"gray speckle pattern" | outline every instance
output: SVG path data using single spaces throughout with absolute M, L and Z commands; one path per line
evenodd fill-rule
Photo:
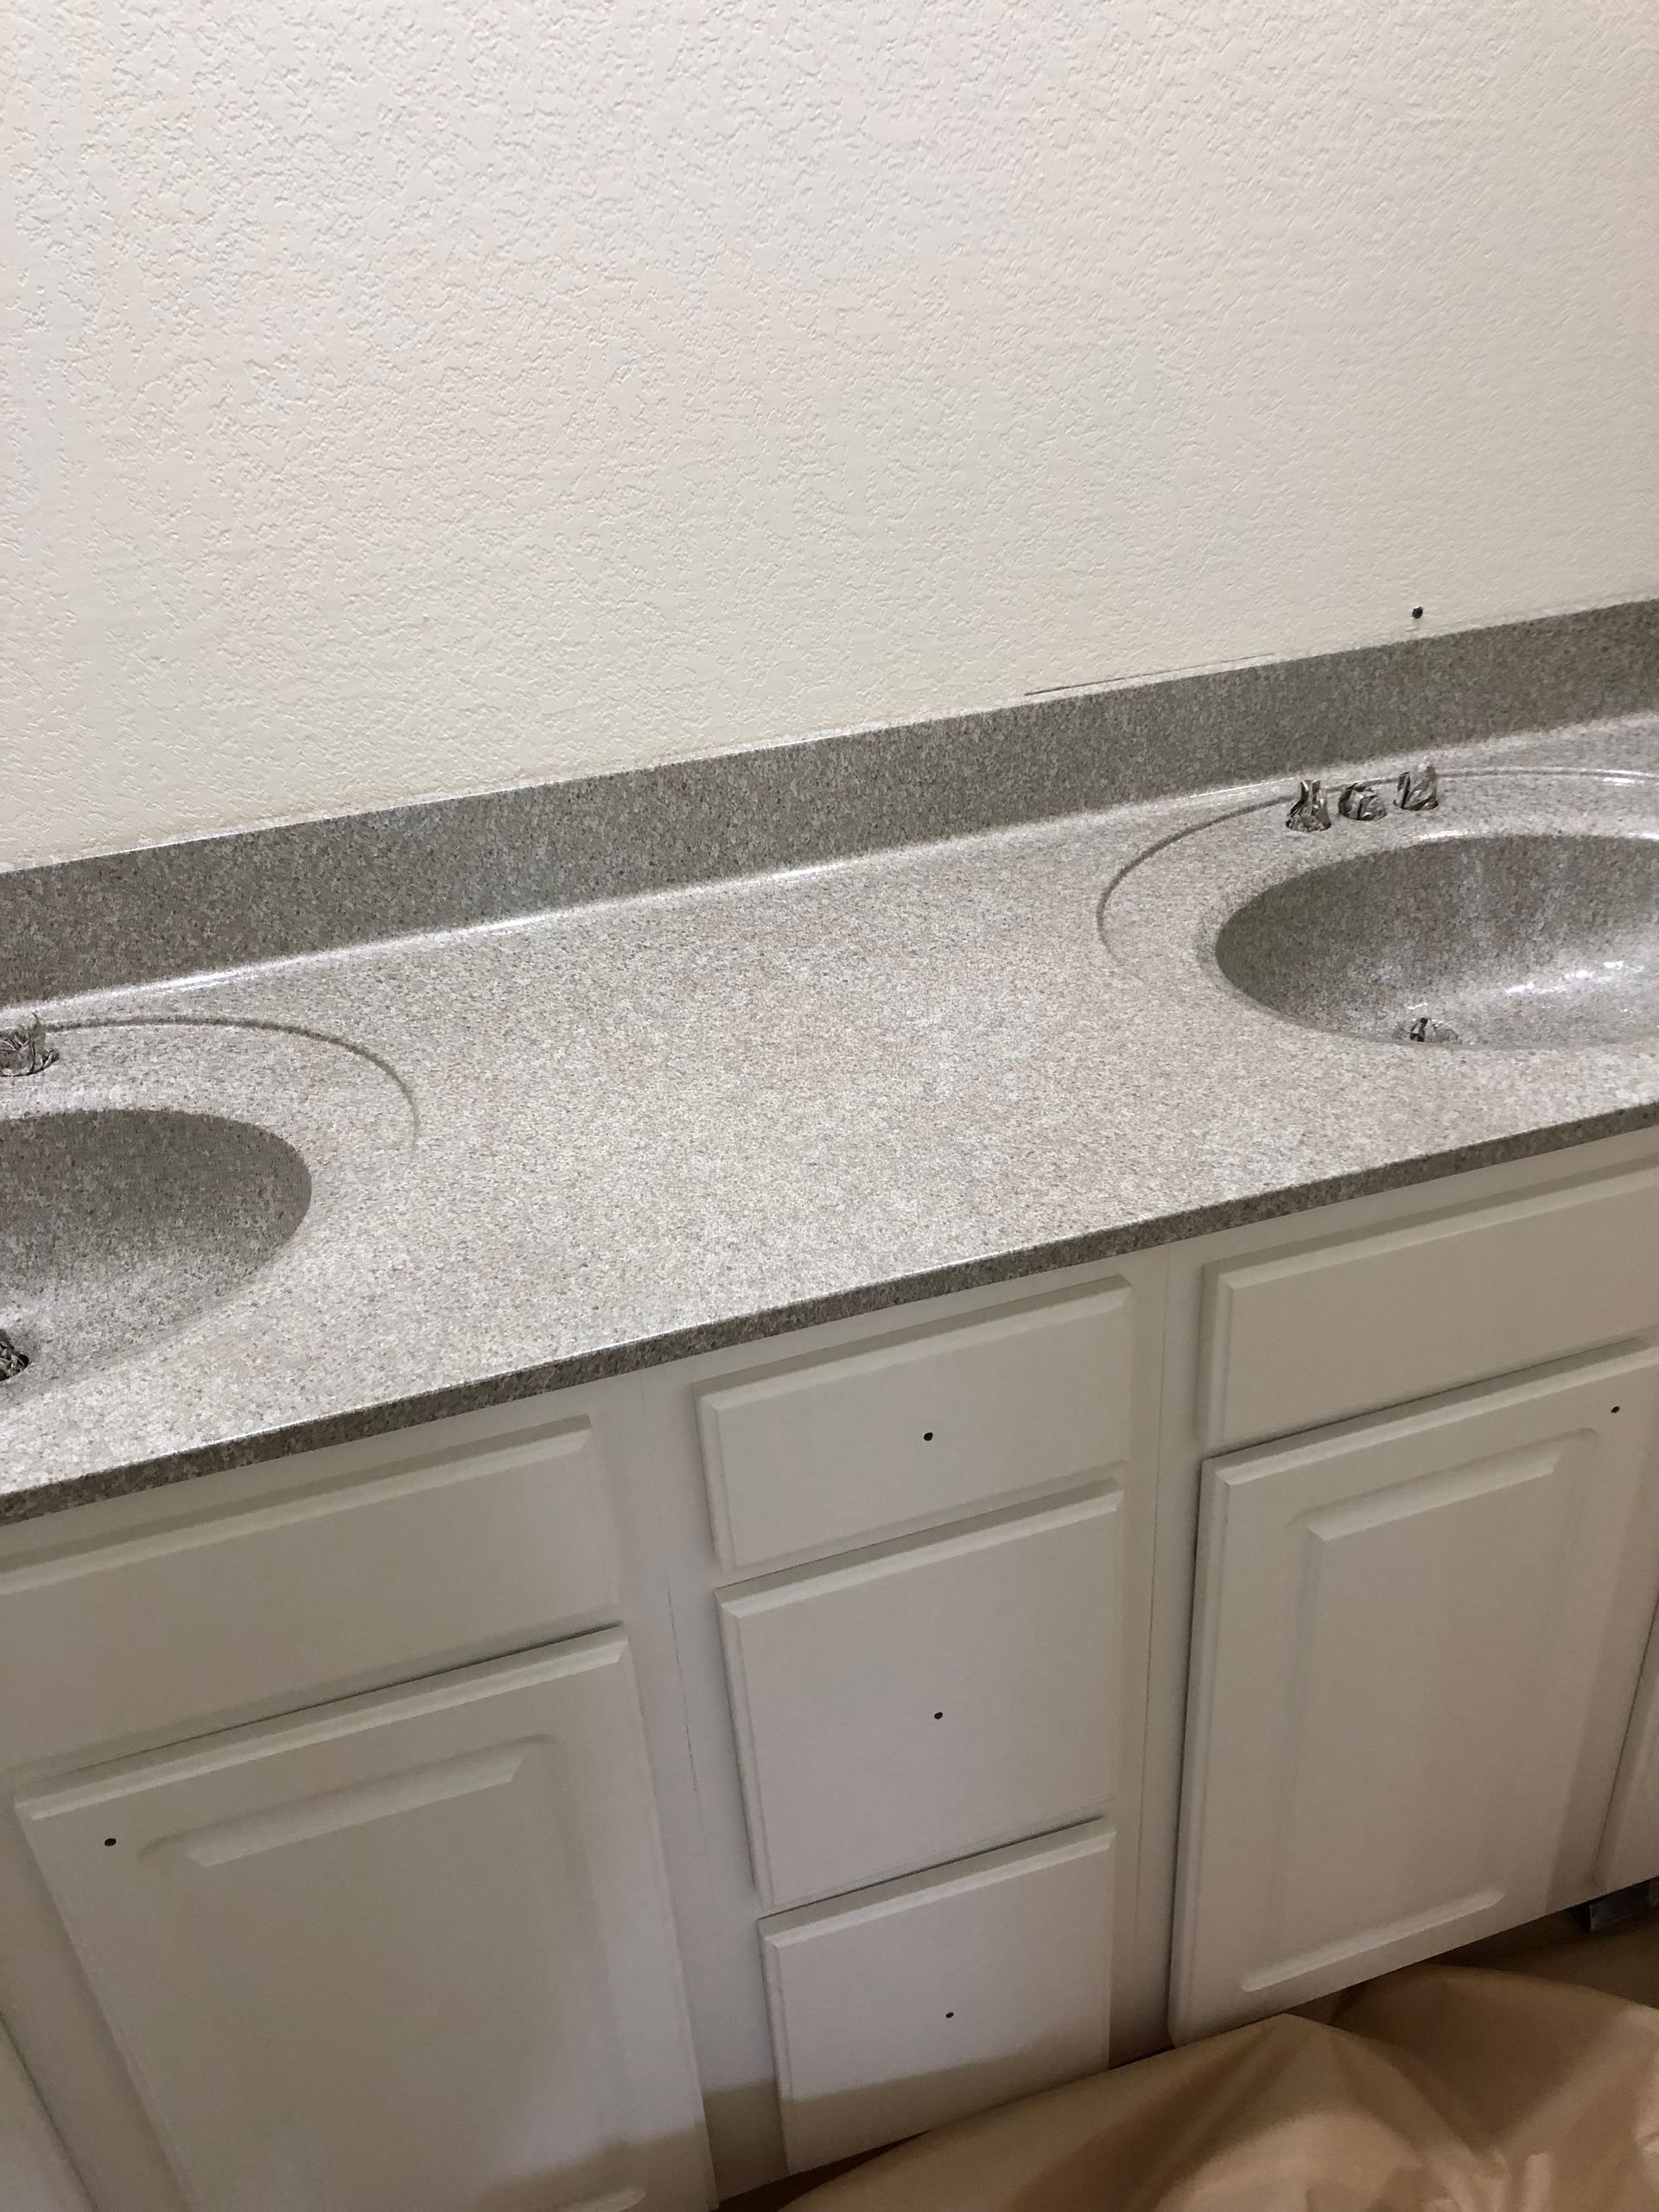
M 299 1153 L 272 1132 L 215 1115 L 114 1107 L 14 1117 L 0 1126 L 0 1326 L 30 1363 L 16 1395 L 47 1389 L 107 1363 L 228 1296 L 259 1269 L 297 1231 L 310 1203 L 310 1175 Z
M 1329 654 L 1071 691 L 967 715 L 735 750 L 705 759 L 171 843 L 27 869 L 0 869 L 0 938 L 8 994 L 22 1002 L 666 890 L 1102 810 L 1319 766 L 1334 754 L 1421 754 L 1502 734 L 1659 710 L 1659 600 Z
M 26 1354 L 28 1368 L 0 1386 L 0 1440 L 37 1427 L 44 1437 L 92 1380 L 131 1403 L 196 1373 L 209 1345 L 234 1338 L 241 1328 L 284 1331 L 328 1279 L 344 1241 L 356 1265 L 372 1249 L 374 1218 L 405 1163 L 416 1129 L 411 1100 L 391 1073 L 351 1047 L 311 1034 L 262 1026 L 174 1018 L 151 1021 L 81 1020 L 54 1033 L 61 1057 L 46 1074 L 0 1093 L 0 1330 Z
M 1446 1030 L 1465 1046 L 1515 1047 L 1617 1044 L 1659 1037 L 1659 826 L 1653 840 L 1522 832 L 1467 838 L 1443 836 L 1412 848 L 1352 857 L 1260 893 L 1222 929 L 1214 950 L 1220 971 L 1248 996 L 1316 1027 L 1385 1038 Z
M 63 1032 L 64 1064 L 18 1092 L 64 1083 L 81 1105 L 168 1104 L 268 1127 L 304 1157 L 315 1186 L 305 1221 L 240 1289 L 154 1348 L 14 1404 L 0 1391 L 0 1513 L 20 1516 L 877 1307 L 1659 1122 L 1659 1046 L 1521 1053 L 1411 1050 L 1294 1026 L 1205 979 L 1176 988 L 1103 943 L 1098 916 L 1106 887 L 1201 823 L 1287 798 L 1277 782 L 1086 815 L 765 877 L 626 899 L 78 1002 L 76 1022 L 144 1018 L 143 1029 Z M 1659 770 L 1659 718 L 1642 716 L 1488 747 L 1487 760 Z M 191 1020 L 167 1069 L 128 1060 L 166 1016 Z
M 1275 806 L 1237 809 L 1165 842 L 1122 874 L 1102 904 L 1101 926 L 1106 946 L 1158 987 L 1183 995 L 1228 988 L 1292 1021 L 1376 1040 L 1403 1042 L 1427 1015 L 1429 1035 L 1474 1047 L 1579 1048 L 1659 1042 L 1659 775 L 1566 773 L 1518 767 L 1470 768 L 1445 779 L 1442 802 L 1432 813 L 1395 812 L 1370 823 L 1342 823 L 1314 841 L 1285 835 Z

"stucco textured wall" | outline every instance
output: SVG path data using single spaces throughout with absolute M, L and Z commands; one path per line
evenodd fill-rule
M 1659 592 L 1659 8 L 1640 0 L 11 0 L 10 440 L 1 859 L 28 860 L 205 829 L 645 760 L 1159 670 L 1320 649 L 1434 627 Z

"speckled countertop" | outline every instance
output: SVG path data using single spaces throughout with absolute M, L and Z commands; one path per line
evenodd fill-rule
M 341 1041 L 340 1110 L 362 1134 L 362 1168 L 335 1160 L 299 1233 L 230 1300 L 112 1366 L 22 1396 L 0 1414 L 0 1516 L 19 1517 L 928 1294 L 1082 1260 L 1659 1120 L 1659 1042 L 1575 1052 L 1419 1050 L 1296 1027 L 1226 992 L 1166 992 L 1103 945 L 1096 916 L 1103 890 L 1138 854 L 1252 795 L 1239 786 L 697 888 L 657 893 L 60 1003 L 58 1020 L 261 1024 L 257 1060 L 240 1066 L 233 1109 L 286 1134 L 302 1107 L 325 1152 L 335 1132 L 315 1039 Z M 1446 769 L 1475 760 L 1659 771 L 1659 716 L 1442 752 Z M 71 1029 L 54 1081 L 66 1104 L 108 1087 L 124 1032 Z M 226 1063 L 172 1032 L 168 1077 L 179 1099 L 211 1109 Z

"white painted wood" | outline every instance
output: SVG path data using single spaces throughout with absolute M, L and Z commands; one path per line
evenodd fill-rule
M 1112 1930 L 1111 1830 L 1096 1823 L 823 1905 L 779 1916 L 761 1924 L 789 2168 L 798 2172 L 1085 2074 L 1104 2065 L 1109 2042 Z
M 1640 1502 L 1659 1402 L 1659 1351 L 1649 1349 L 1210 1462 L 1205 1478 L 1173 1966 L 1173 2026 L 1185 2037 L 1285 2006 L 1532 1916 L 1545 1907 L 1625 1542 Z
M 1573 1184 L 1505 1202 L 1437 1214 L 1369 1237 L 1347 1236 L 1216 1269 L 1211 1285 L 1205 1384 L 1205 1441 L 1214 1448 L 1290 1433 L 1630 1338 L 1659 1323 L 1659 1166 Z
M 92 2212 L 89 2202 L 8 2036 L 0 2028 L 0 2204 L 8 2212 Z
M 1110 1829 L 1096 1823 L 763 1923 L 761 1931 L 779 2060 L 780 2093 L 790 2170 L 798 2172 L 1099 2068 L 1109 2040 L 1111 1929 Z
M 764 1908 L 753 1878 L 717 1597 L 730 1578 L 714 1554 L 697 1439 L 695 1391 L 752 1371 L 756 1347 L 735 1347 L 605 1384 L 607 1456 L 662 1513 L 661 1554 L 671 1579 L 675 1644 L 696 1796 L 665 1789 L 666 1758 L 652 1745 L 717 2168 L 726 2194 L 754 2186 L 784 2170 L 773 2063 L 755 1919 Z M 1045 1294 L 1127 1281 L 1134 1329 L 1132 1426 L 1120 1511 L 1124 1561 L 1121 1660 L 1124 1712 L 1141 1713 L 1151 1581 L 1152 1486 L 1158 1406 L 1159 1327 L 1166 1255 L 1140 1253 L 1036 1279 Z M 1120 1834 L 1113 1853 L 1115 1905 L 1125 1926 L 1133 1921 L 1141 1739 L 1138 1721 L 1120 1732 L 1116 1806 L 1124 1808 L 1131 1839 Z M 790 1351 L 854 1351 L 890 1333 L 893 1314 L 824 1323 L 789 1344 Z M 1142 2013 L 1161 2028 L 1166 1999 L 1166 1920 L 1164 1952 L 1140 1988 L 1122 1982 L 1114 1955 L 1113 2021 Z M 995 1284 L 904 1309 L 920 1323 L 994 1313 L 1008 1303 L 1007 1286 Z M 632 1421 L 624 1439 L 607 1408 L 620 1403 Z
M 1611 1890 L 1659 1878 L 1659 1622 L 1655 1624 L 1633 1706 L 1623 1755 L 1595 1866 L 1599 1889 Z
M 1115 1788 L 1120 1610 L 1120 1497 L 1112 1491 L 930 1541 L 885 1547 L 831 1568 L 781 1577 L 721 1597 L 758 1886 L 769 1904 L 791 1904 L 855 1887 L 1104 1810 Z
M 535 1657 L 494 1663 L 101 1771 L 22 1799 L 18 1813 L 92 1982 L 197 2212 L 586 2212 L 636 2202 L 673 2212 L 709 2202 L 701 2120 L 626 1643 L 610 1632 Z
M 1113 2059 L 1137 2056 L 1161 2044 L 1167 2029 L 1169 1968 L 1192 1635 L 1192 1568 L 1197 1546 L 1204 1406 L 1200 1382 L 1209 1287 L 1218 1269 L 1308 1248 L 1311 1241 L 1365 1238 L 1432 1211 L 1508 1203 L 1529 1192 L 1560 1188 L 1565 1175 L 1621 1177 L 1659 1161 L 1659 1131 L 1642 1131 L 1340 1203 L 1315 1212 L 1213 1231 L 1159 1254 L 1164 1263 L 1161 1399 L 1157 1407 L 1156 1476 L 1147 1486 L 1157 1522 L 1143 1689 L 1126 1689 L 1125 1713 L 1144 1717 L 1133 1839 L 1127 1814 L 1118 1821 L 1118 1848 L 1126 1863 L 1133 1840 L 1137 1871 L 1131 1898 L 1121 1892 L 1115 1968 Z M 1551 1910 L 1596 1893 L 1593 1865 L 1659 1575 L 1659 1485 L 1649 1479 L 1646 1529 L 1627 1548 L 1618 1631 L 1611 1634 L 1583 1745 L 1568 1829 L 1573 1848 L 1557 1869 Z
M 373 1484 L 415 1454 L 459 1462 L 550 1426 L 590 1420 L 605 1463 L 607 1500 L 619 1522 L 621 1601 L 647 1721 L 653 1778 L 666 1839 L 709 2119 L 725 2193 L 753 2186 L 782 2168 L 782 2156 L 760 1942 L 716 1596 L 731 1574 L 715 1557 L 697 1430 L 696 1393 L 753 1381 L 756 1346 L 739 1346 L 511 1406 L 79 1509 L 44 1521 L 0 1527 L 0 1574 L 269 1508 L 282 1510 L 298 1494 Z M 1124 1554 L 1120 1780 L 1114 1802 L 1113 2057 L 1135 2056 L 1155 2040 L 1165 2018 L 1199 1458 L 1198 1344 L 1205 1272 L 1411 1225 L 1429 1208 L 1468 1210 L 1560 1185 L 1564 1160 L 1599 1175 L 1628 1176 L 1659 1153 L 1650 1132 L 1491 1169 L 1031 1281 L 1035 1298 L 1128 1284 L 1135 1385 L 1120 1511 Z M 0 1822 L 0 2007 L 101 2212 L 181 2212 L 16 1823 Z M 98 1716 L 74 1683 L 79 1656 L 64 1644 L 29 1653 L 24 1696 L 0 1698 L 0 1766 L 35 1794 L 93 1755 L 139 1750 L 289 1703 L 290 1693 L 240 1704 L 238 1678 L 180 1666 L 188 1710 L 163 1712 L 120 1740 L 86 1735 Z M 1646 1632 L 1637 1622 L 1627 1664 L 1605 1659 L 1595 1715 L 1582 1732 L 1574 1818 L 1588 1834 L 1563 1880 L 1559 1862 L 1552 1906 L 1592 1892 L 1591 1868 Z M 895 1316 L 888 1313 L 822 1325 L 772 1349 L 792 1363 L 881 1348 Z M 1007 1286 L 989 1286 L 904 1309 L 918 1332 L 995 1318 L 1009 1305 Z M 310 1618 L 288 1576 L 273 1573 L 257 1600 L 304 1670 Z M 362 1669 L 344 1688 L 427 1671 L 447 1655 L 423 1653 Z M 1650 1542 L 1626 1545 L 1625 1578 L 1651 1602 L 1658 1572 Z M 360 1578 L 353 1601 L 377 1608 L 378 1555 Z M 60 1675 L 74 1730 L 53 1737 Z M 914 1530 L 941 1515 L 924 1510 L 890 1528 Z M 512 1581 L 520 1560 L 500 1549 L 493 1567 Z M 1628 1639 L 1636 1614 L 1622 1597 L 1613 1606 Z M 408 1608 L 387 1599 L 384 1615 L 397 1630 Z M 6 1648 L 4 1681 L 18 1681 L 16 1645 Z M 143 1665 L 170 1664 L 167 1637 Z M 429 1561 L 413 1600 L 442 1567 Z M 537 1544 L 534 1571 L 553 1553 Z
M 698 1412 L 716 1545 L 722 1560 L 734 1568 L 842 1545 L 925 1518 L 965 1514 L 1019 1491 L 1100 1477 L 1122 1462 L 1129 1437 L 1131 1294 L 1122 1282 L 1032 1298 L 952 1325 L 912 1329 L 863 1350 L 800 1357 L 702 1392 Z
M 102 1748 L 244 1708 L 296 1705 L 341 1685 L 428 1670 L 483 1648 L 525 1645 L 618 1617 L 617 1575 L 605 1468 L 588 1422 L 550 1421 L 545 1406 L 519 1435 L 462 1456 L 417 1429 L 380 1446 L 380 1471 L 353 1484 L 310 1488 L 238 1511 L 192 1519 L 114 1544 L 22 1559 L 0 1571 L 0 1680 L 34 1684 L 31 1698 L 8 1700 L 0 1718 L 0 1756 L 7 1768 L 80 1748 Z

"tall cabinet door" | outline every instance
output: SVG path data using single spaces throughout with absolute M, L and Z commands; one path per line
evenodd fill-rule
M 201 2212 L 677 2212 L 709 2202 L 700 2111 L 627 1646 L 609 1632 L 97 1772 L 20 1802 L 24 1830 L 190 2202 Z
M 1172 2028 L 1182 2038 L 1287 2007 L 1544 1910 L 1583 1731 L 1654 1432 L 1659 1351 L 1648 1350 L 1221 1457 L 1205 1465 L 1172 1993 Z

